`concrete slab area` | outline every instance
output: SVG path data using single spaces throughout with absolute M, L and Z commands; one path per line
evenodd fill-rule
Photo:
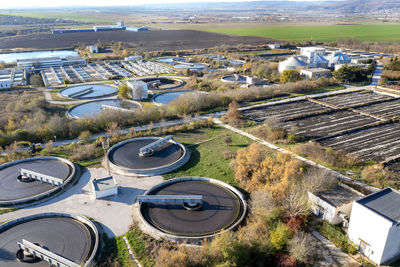
M 117 182 L 120 187 L 118 195 L 95 200 L 91 188 L 90 179 L 107 176 L 108 172 L 103 168 L 90 168 L 82 170 L 82 175 L 78 183 L 52 199 L 33 206 L 18 210 L 17 211 L 0 215 L 0 222 L 11 220 L 37 213 L 50 212 L 61 212 L 85 215 L 92 218 L 101 223 L 108 236 L 112 237 L 121 235 L 127 233 L 132 222 L 132 206 L 137 196 L 164 180 L 161 176 L 141 177 L 142 178 L 132 177 L 127 177 L 119 175 L 114 175 Z

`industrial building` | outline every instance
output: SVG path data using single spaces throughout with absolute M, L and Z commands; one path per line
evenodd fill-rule
M 298 57 L 294 56 L 293 56 L 288 59 L 279 63 L 278 69 L 280 73 L 283 73 L 283 71 L 288 70 L 297 70 L 307 68 L 307 63 L 301 60 Z
M 98 53 L 99 51 L 98 46 L 96 45 L 91 45 L 87 47 L 87 51 L 88 49 L 90 53 Z
M 400 201 L 400 193 L 392 188 L 386 188 L 354 202 L 348 230 L 348 235 L 351 241 L 358 245 L 360 252 L 378 265 L 387 264 L 399 257 L 400 253 Z
M 139 81 L 127 82 L 127 84 L 132 90 L 132 99 L 134 100 L 138 100 L 147 99 L 148 97 L 148 86 L 146 82 L 138 80 Z
M 6 68 L 8 69 L 0 70 L 0 90 L 9 89 L 15 86 L 21 86 L 26 85 L 27 79 L 27 75 L 26 71 L 22 68 Z
M 51 31 L 53 35 L 54 34 L 75 33 L 87 32 L 91 32 L 112 31 L 133 31 L 135 32 L 148 31 L 148 29 L 144 27 L 126 27 L 123 20 L 119 20 L 116 26 L 95 26 L 94 25 L 92 29 L 56 29 Z
M 331 72 L 329 69 L 321 68 L 311 68 L 309 69 L 303 69 L 300 71 L 300 75 L 311 79 L 317 79 L 322 77 L 324 78 L 328 78 L 332 76 Z
M 17 60 L 17 66 L 20 67 L 32 70 L 37 70 L 54 67 L 59 67 L 71 65 L 86 65 L 86 59 L 85 59 L 81 57 L 69 57 L 65 58 L 57 57 L 50 57 L 48 58 L 24 59 Z

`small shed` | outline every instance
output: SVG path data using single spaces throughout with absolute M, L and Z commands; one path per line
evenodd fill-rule
M 349 218 L 351 214 L 353 201 L 357 200 L 363 197 L 362 194 L 347 186 L 342 184 L 339 184 L 331 189 L 324 191 L 316 193 L 308 192 L 312 212 L 319 217 L 335 225 L 343 223 L 346 228 Z
M 148 85 L 147 83 L 143 81 L 137 80 L 138 81 L 128 82 L 127 81 L 127 85 L 132 89 L 132 99 L 134 100 L 138 100 L 147 99 L 148 97 Z
M 94 195 L 96 199 L 107 197 L 107 196 L 118 195 L 118 186 L 116 181 L 113 176 L 109 176 L 109 177 L 95 179 L 91 180 L 92 188 Z
M 311 79 L 317 79 L 322 77 L 327 78 L 332 77 L 331 72 L 329 69 L 319 68 L 314 68 L 310 69 L 304 69 L 300 71 L 300 73 L 303 77 L 307 77 Z

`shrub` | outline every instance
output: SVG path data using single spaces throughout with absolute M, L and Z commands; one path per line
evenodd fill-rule
M 283 83 L 292 82 L 296 82 L 302 79 L 299 72 L 295 70 L 284 70 L 280 77 L 280 82 Z
M 273 247 L 278 251 L 283 249 L 291 238 L 292 238 L 293 233 L 290 229 L 289 227 L 282 223 L 278 223 L 277 227 L 272 231 L 270 233 L 270 240 Z
M 323 221 L 323 222 L 317 225 L 316 226 L 316 227 L 322 235 L 323 235 L 336 245 L 341 248 L 342 251 L 346 253 L 353 254 L 354 254 L 358 251 L 358 247 L 350 241 L 346 234 L 340 227 L 332 225 L 328 222 L 327 221 Z
M 341 152 L 335 152 L 330 148 L 326 148 L 315 142 L 307 142 L 309 143 L 300 144 L 296 145 L 293 149 L 295 153 L 305 157 L 308 157 L 314 160 L 322 162 L 329 165 L 341 168 L 351 168 L 361 163 L 357 158 L 350 157 L 345 154 Z

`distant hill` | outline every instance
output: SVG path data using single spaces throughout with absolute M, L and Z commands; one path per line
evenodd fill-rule
M 325 6 L 324 9 L 345 13 L 399 13 L 400 9 L 400 0 L 346 0 L 346 1 L 330 4 Z

